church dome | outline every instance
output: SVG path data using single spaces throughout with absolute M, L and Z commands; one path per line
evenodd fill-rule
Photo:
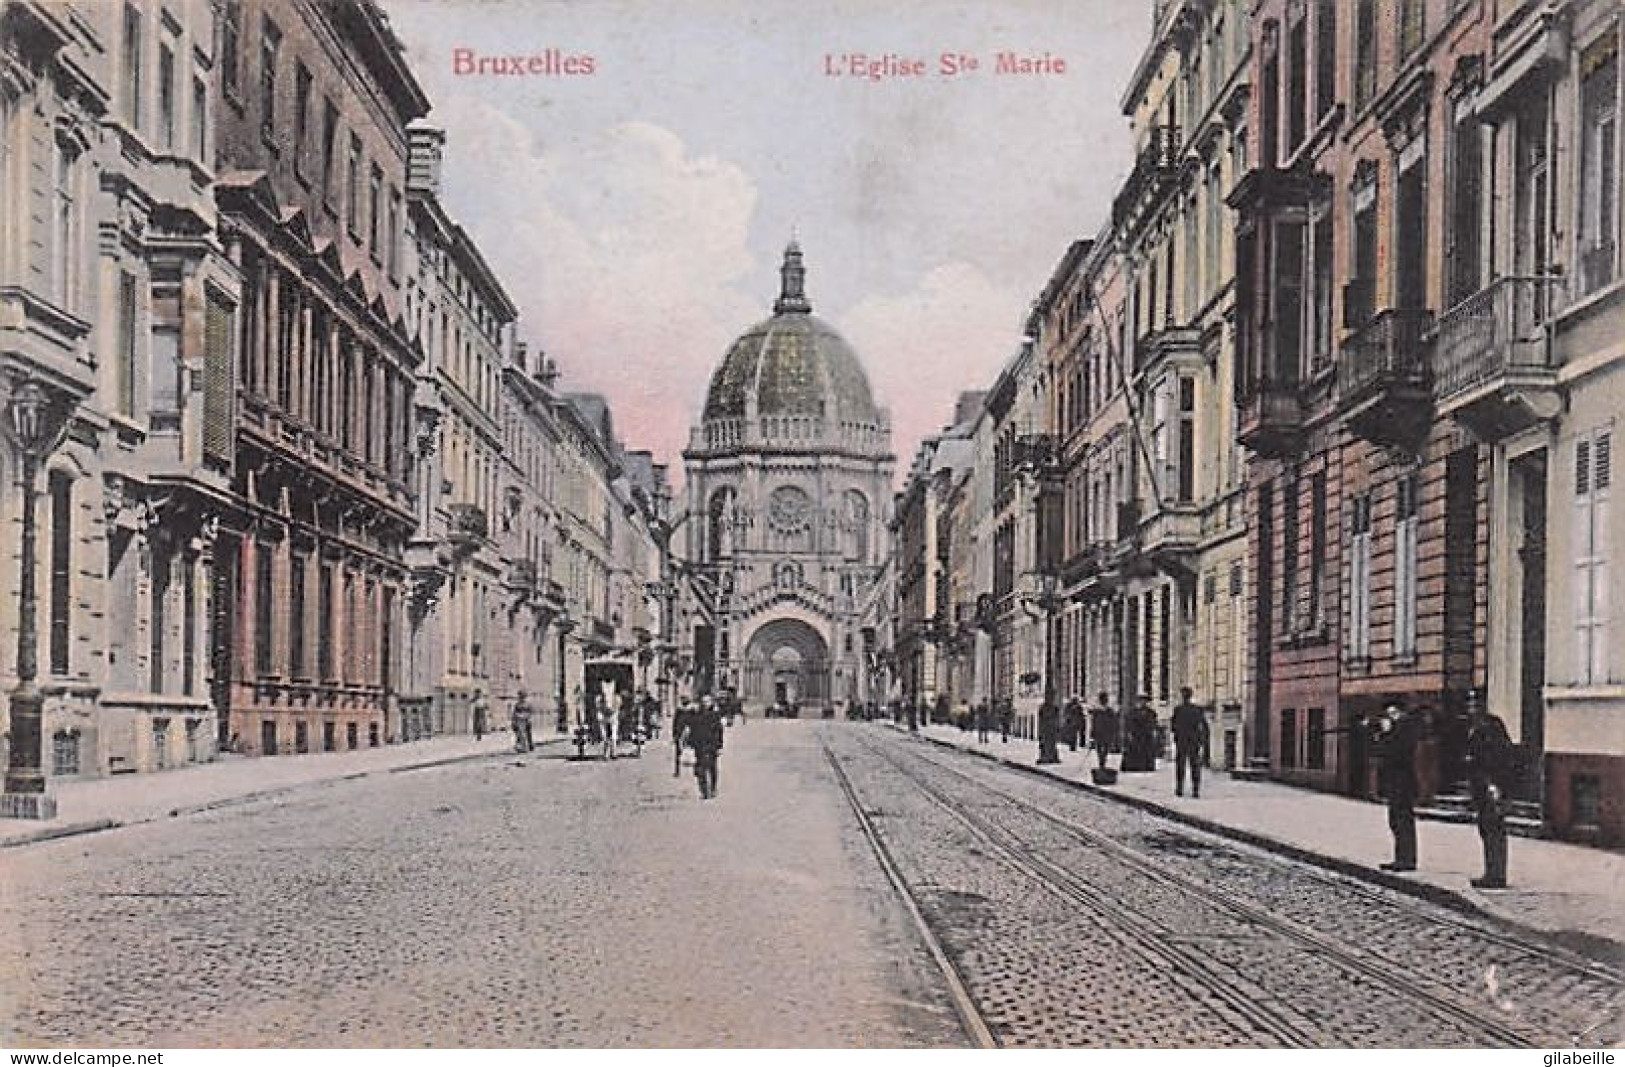
M 787 247 L 781 271 L 781 292 L 772 317 L 750 328 L 732 344 L 710 382 L 702 420 L 767 419 L 788 416 L 822 418 L 834 424 L 855 423 L 873 427 L 884 420 L 872 397 L 869 381 L 854 350 L 828 323 L 813 315 L 804 290 L 805 271 L 799 246 L 794 241 Z

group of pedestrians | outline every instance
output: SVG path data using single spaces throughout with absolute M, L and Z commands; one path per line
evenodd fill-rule
M 682 772 L 682 754 L 685 746 L 694 752 L 694 772 L 702 800 L 715 798 L 718 790 L 718 760 L 723 747 L 725 718 L 730 720 L 740 712 L 738 708 L 721 706 L 715 698 L 706 695 L 697 704 L 685 698 L 680 704 L 673 718 L 671 733 L 674 751 L 674 777 L 680 777 Z

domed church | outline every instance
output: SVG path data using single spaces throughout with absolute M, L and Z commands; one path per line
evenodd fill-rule
M 800 246 L 792 240 L 783 257 L 780 293 L 770 316 L 734 340 L 710 380 L 703 415 L 684 453 L 689 520 L 685 531 L 693 600 L 694 665 L 699 689 L 733 687 L 751 712 L 777 705 L 797 707 L 803 716 L 869 699 L 865 666 L 874 640 L 859 624 L 884 561 L 893 467 L 889 412 L 877 405 L 858 355 L 830 325 L 811 313 Z

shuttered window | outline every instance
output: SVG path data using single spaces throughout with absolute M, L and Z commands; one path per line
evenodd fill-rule
M 1370 655 L 1371 587 L 1371 499 L 1368 493 L 1354 498 L 1351 503 L 1349 624 L 1348 651 L 1353 660 L 1368 660 Z
M 1417 646 L 1417 576 L 1419 475 L 1412 473 L 1399 480 L 1395 528 L 1394 592 L 1395 603 L 1394 656 L 1401 658 L 1414 657 Z
M 211 292 L 208 297 L 206 309 L 203 396 L 203 447 L 206 458 L 230 464 L 233 453 L 233 414 L 234 394 L 232 341 L 233 331 L 233 309 L 218 295 Z
M 1611 430 L 1603 429 L 1581 435 L 1575 443 L 1574 494 L 1576 509 L 1574 525 L 1575 611 L 1575 681 L 1581 684 L 1600 684 L 1611 680 L 1608 650 L 1609 607 L 1608 594 L 1609 505 L 1611 482 Z

